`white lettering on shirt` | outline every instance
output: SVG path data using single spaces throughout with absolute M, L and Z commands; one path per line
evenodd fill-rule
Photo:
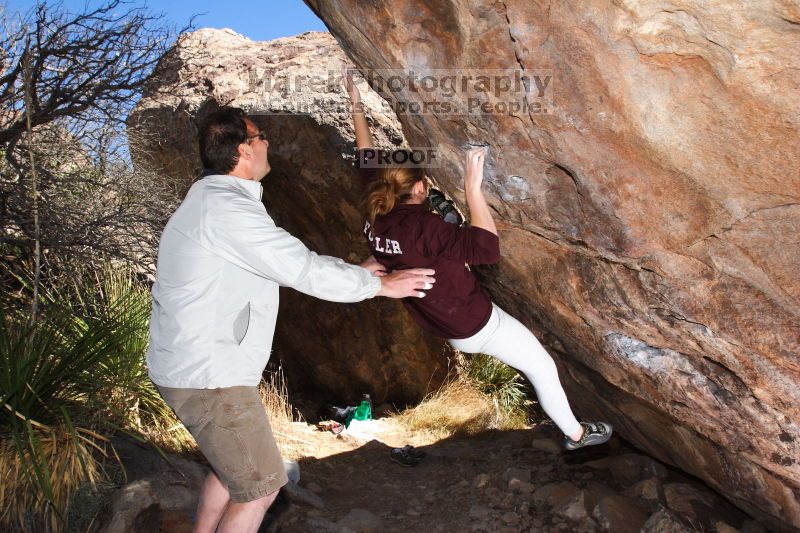
M 372 245 L 373 244 L 376 251 L 391 255 L 400 255 L 403 253 L 400 246 L 399 242 L 388 238 L 374 236 L 370 222 L 366 221 L 363 231 Z M 383 239 L 385 244 L 381 248 L 381 239 Z

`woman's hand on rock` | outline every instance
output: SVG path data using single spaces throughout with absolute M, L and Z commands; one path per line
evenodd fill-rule
M 466 165 L 464 178 L 465 192 L 476 190 L 480 190 L 482 183 L 484 162 L 487 151 L 487 147 L 474 147 L 467 151 L 466 156 Z
M 348 69 L 346 64 L 342 66 L 343 82 L 346 90 L 353 104 L 360 104 L 361 100 L 360 92 L 353 80 L 352 74 L 352 70 Z

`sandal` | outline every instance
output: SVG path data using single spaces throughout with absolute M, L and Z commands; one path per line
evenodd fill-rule
M 416 458 L 411 455 L 406 449 L 402 448 L 393 448 L 390 453 L 390 459 L 394 462 L 402 466 L 407 467 L 411 467 L 415 466 L 419 463 L 421 458 Z

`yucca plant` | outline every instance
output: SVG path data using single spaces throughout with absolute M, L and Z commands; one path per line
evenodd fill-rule
M 167 428 L 185 432 L 160 397 L 147 376 L 144 364 L 150 303 L 149 291 L 137 282 L 131 272 L 107 267 L 99 276 L 83 273 L 75 276 L 70 287 L 42 286 L 40 311 L 36 321 L 32 323 L 25 312 L 4 304 L 0 335 L 0 472 L 4 480 L 0 493 L 0 524 L 20 530 L 60 530 L 66 525 L 64 512 L 69 499 L 81 484 L 92 484 L 103 476 L 102 463 L 113 453 L 106 436 L 115 431 L 132 431 L 148 437 L 167 434 Z M 17 277 L 23 287 L 30 286 L 26 279 Z M 179 438 L 180 443 L 191 439 Z
M 102 382 L 98 377 L 102 362 L 117 350 L 131 330 L 116 320 L 118 311 L 110 310 L 111 319 L 97 321 L 89 327 L 66 310 L 51 306 L 32 324 L 19 315 L 7 313 L 0 326 L 0 419 L 5 439 L 13 445 L 13 460 L 3 459 L 10 476 L 4 478 L 1 520 L 8 523 L 11 518 L 8 514 L 16 512 L 15 521 L 21 528 L 27 519 L 22 502 L 34 503 L 33 509 L 48 509 L 49 529 L 57 529 L 57 523 L 72 491 L 83 481 L 92 481 L 98 467 L 93 450 L 104 454 L 104 438 L 95 431 L 96 424 L 92 402 Z M 64 463 L 72 463 L 70 467 L 60 468 Z M 70 446 L 61 446 L 66 441 Z

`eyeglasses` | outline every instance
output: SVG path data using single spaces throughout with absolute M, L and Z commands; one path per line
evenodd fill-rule
M 260 131 L 256 134 L 255 135 L 247 136 L 246 139 L 248 143 L 253 139 L 257 138 L 261 140 L 262 141 L 267 141 L 267 137 L 266 132 L 262 131 Z

